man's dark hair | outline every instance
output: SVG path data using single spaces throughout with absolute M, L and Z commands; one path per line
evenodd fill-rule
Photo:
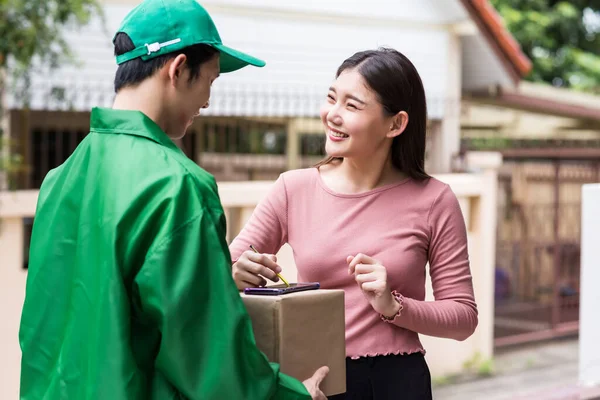
M 196 79 L 199 75 L 201 65 L 209 60 L 219 51 L 214 48 L 203 44 L 197 44 L 185 48 L 178 51 L 172 52 L 144 61 L 139 57 L 128 61 L 119 65 L 115 76 L 114 85 L 115 93 L 126 86 L 135 86 L 151 76 L 158 70 L 165 65 L 167 61 L 174 58 L 180 54 L 186 55 L 187 59 L 186 64 L 190 71 L 190 83 Z M 129 36 L 125 33 L 119 32 L 115 37 L 113 42 L 114 46 L 114 55 L 118 56 L 136 48 Z

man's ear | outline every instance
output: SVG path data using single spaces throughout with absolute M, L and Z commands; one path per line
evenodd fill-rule
M 180 54 L 177 56 L 168 63 L 166 70 L 168 78 L 172 86 L 176 86 L 178 82 L 182 79 L 185 71 L 187 61 L 187 57 L 183 54 Z
M 400 111 L 393 117 L 391 123 L 390 128 L 386 136 L 389 138 L 393 138 L 398 136 L 404 132 L 409 121 L 409 117 L 408 113 L 404 111 Z

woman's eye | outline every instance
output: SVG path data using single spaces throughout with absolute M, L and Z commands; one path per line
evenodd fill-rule
M 327 97 L 329 100 L 334 101 L 336 100 L 334 98 L 330 93 Z
M 350 108 L 354 109 L 358 109 L 354 104 L 348 103 L 347 107 Z

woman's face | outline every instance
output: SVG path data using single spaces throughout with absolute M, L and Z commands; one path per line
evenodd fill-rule
M 393 116 L 387 116 L 375 92 L 370 89 L 361 74 L 355 69 L 347 69 L 334 81 L 328 92 L 327 100 L 321 108 L 320 113 L 326 136 L 326 152 L 330 157 L 359 158 L 371 157 L 377 154 L 383 154 L 387 157 L 391 143 L 390 132 L 393 127 Z

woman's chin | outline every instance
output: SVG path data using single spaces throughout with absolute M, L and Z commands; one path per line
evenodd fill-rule
M 339 146 L 334 143 L 331 143 L 328 141 L 325 146 L 325 152 L 327 156 L 331 157 L 340 158 L 345 157 L 347 152 Z

